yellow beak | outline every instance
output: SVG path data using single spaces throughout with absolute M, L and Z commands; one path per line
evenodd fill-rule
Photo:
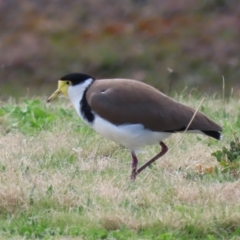
M 59 80 L 58 83 L 58 88 L 47 100 L 47 102 L 49 102 L 53 100 L 59 96 L 61 94 L 66 95 L 64 96 L 68 96 L 68 84 L 67 86 L 66 81 L 63 81 Z

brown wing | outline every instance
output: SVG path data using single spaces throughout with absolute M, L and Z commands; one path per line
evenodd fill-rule
M 143 124 L 145 128 L 155 131 L 174 132 L 185 130 L 193 115 L 195 110 L 189 107 L 179 103 L 152 87 L 139 81 L 124 79 L 104 79 L 100 80 L 96 80 L 87 91 L 87 100 L 92 110 L 102 117 L 115 124 L 116 125 L 127 124 L 125 123 L 134 124 L 139 123 Z M 189 130 L 214 131 L 222 131 L 221 127 L 203 114 L 198 112 L 191 125 Z

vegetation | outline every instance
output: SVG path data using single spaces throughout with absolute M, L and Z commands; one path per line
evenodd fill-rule
M 235 151 L 239 152 L 239 144 L 236 133 L 234 140 L 233 135 L 240 127 L 240 101 L 232 98 L 224 103 L 224 112 L 222 106 L 222 100 L 207 98 L 200 109 L 224 127 L 224 139 L 219 142 L 201 135 L 187 135 L 180 141 L 181 135 L 174 135 L 165 142 L 171 149 L 161 160 L 139 175 L 134 183 L 129 180 L 131 158 L 127 150 L 101 137 L 83 124 L 68 101 L 60 101 L 50 104 L 46 104 L 45 99 L 36 99 L 22 100 L 17 103 L 11 100 L 1 104 L 0 115 L 0 239 L 4 238 L 81 239 L 198 239 L 240 239 L 240 196 L 239 165 L 234 167 L 235 174 L 224 169 L 223 161 L 239 162 L 239 154 L 235 159 Z M 138 154 L 142 164 L 159 150 L 159 146 L 149 146 Z M 178 96 L 177 99 L 196 108 L 201 100 L 197 98 Z
M 222 169 L 220 170 L 224 173 L 229 173 L 233 176 L 237 178 L 239 178 L 240 177 L 239 172 L 240 174 L 239 168 L 240 170 L 240 146 L 239 139 L 234 133 L 234 141 L 231 141 L 230 143 L 230 147 L 229 149 L 224 146 L 221 150 L 215 151 L 217 152 L 212 153 L 212 156 L 215 156 L 217 160 L 220 164 Z

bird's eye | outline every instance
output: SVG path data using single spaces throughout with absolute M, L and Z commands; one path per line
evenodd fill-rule
M 65 83 L 68 85 L 70 85 L 70 82 L 68 81 Z

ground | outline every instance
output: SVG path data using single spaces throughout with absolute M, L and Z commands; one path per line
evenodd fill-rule
M 230 172 L 221 172 L 222 168 L 212 153 L 228 146 L 233 139 L 233 133 L 240 128 L 239 100 L 234 98 L 222 100 L 210 97 L 206 97 L 200 109 L 225 128 L 222 142 L 215 140 L 202 135 L 186 134 L 182 138 L 180 134 L 174 135 L 165 142 L 171 150 L 151 167 L 142 172 L 137 178 L 135 182 L 130 181 L 131 159 L 129 151 L 101 137 L 83 124 L 68 101 L 62 99 L 47 105 L 43 98 L 23 99 L 18 103 L 12 100 L 1 103 L 0 118 L 1 123 L 0 128 L 0 233 L 1 239 L 8 238 L 18 239 L 29 238 L 60 239 L 239 239 L 240 229 L 240 188 L 239 175 L 235 175 Z M 147 160 L 159 151 L 159 146 L 148 146 L 138 153 L 141 164 Z M 178 95 L 175 99 L 197 108 L 201 100 L 191 96 Z M 238 168 L 235 173 L 240 173 Z

